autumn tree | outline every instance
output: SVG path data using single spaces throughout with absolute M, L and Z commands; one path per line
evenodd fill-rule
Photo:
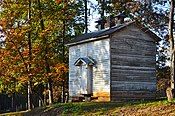
M 3 64 L 3 68 L 4 67 L 7 65 L 9 66 L 4 74 L 4 78 L 9 77 L 11 77 L 12 78 L 8 81 L 15 80 L 15 84 L 16 82 L 16 80 L 25 80 L 23 83 L 26 81 L 31 79 L 30 74 L 31 76 L 31 69 L 30 71 L 31 65 L 31 54 L 29 53 L 31 50 L 30 33 L 27 32 L 29 31 L 29 19 L 27 19 L 27 18 L 29 11 L 28 2 L 24 2 L 6 1 L 4 0 L 1 4 L 1 5 L 3 9 L 2 14 L 1 25 L 3 29 L 3 31 L 5 35 L 5 40 L 4 53 L 9 53 L 9 55 L 4 55 L 3 53 L 3 62 L 7 61 L 5 63 L 14 62 L 9 65 L 10 64 Z M 28 33 L 28 35 L 28 42 L 26 37 Z M 9 19 L 5 18 L 7 17 L 11 17 Z M 27 47 L 25 46 L 29 46 L 29 50 Z M 9 70 L 11 66 L 12 67 L 11 70 Z M 28 108 L 30 109 L 30 104 Z M 10 74 L 12 75 L 8 75 L 8 73 Z M 23 9 L 22 11 L 20 10 Z
M 1 21 L 2 31 L 5 36 L 5 40 L 3 43 L 3 47 L 0 48 L 1 52 L 0 59 L 3 62 L 0 62 L 0 72 L 2 90 L 7 92 L 10 87 L 17 89 L 18 88 L 18 92 L 24 91 L 26 91 L 26 85 L 28 85 L 28 109 L 33 108 L 34 104 L 31 96 L 35 96 L 37 87 L 40 92 L 38 97 L 42 100 L 44 105 L 45 104 L 42 96 L 44 91 L 39 88 L 43 88 L 48 89 L 49 93 L 49 104 L 51 104 L 53 100 L 52 96 L 52 87 L 53 83 L 65 83 L 61 86 L 67 87 L 65 82 L 68 69 L 67 65 L 68 59 L 68 51 L 65 45 L 65 43 L 69 41 L 74 36 L 82 33 L 84 29 L 84 24 L 81 17 L 83 13 L 80 9 L 81 9 L 81 2 L 73 1 L 50 1 L 46 0 L 26 1 L 16 1 L 4 0 L 1 4 L 3 10 L 1 16 Z M 17 92 L 17 91 L 12 90 L 13 92 Z M 46 87 L 46 83 L 48 86 Z

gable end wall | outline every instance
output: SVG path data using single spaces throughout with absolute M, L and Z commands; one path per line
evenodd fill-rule
M 156 86 L 156 66 L 155 68 L 156 62 L 156 47 L 155 43 L 151 37 L 147 34 L 146 34 L 135 26 L 131 25 L 117 33 L 113 34 L 111 40 L 110 38 L 111 66 L 111 100 L 114 101 L 124 101 L 128 100 L 147 99 L 153 99 L 155 98 Z

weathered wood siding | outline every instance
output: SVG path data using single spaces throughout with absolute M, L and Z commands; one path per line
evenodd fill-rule
M 71 46 L 69 49 L 69 92 L 70 98 L 74 96 L 80 96 L 82 93 L 80 85 L 81 86 L 87 84 L 79 78 L 79 67 L 74 65 L 74 63 L 78 58 L 83 57 L 88 57 L 88 56 L 92 58 L 96 61 L 96 65 L 94 66 L 93 67 L 93 74 L 92 81 L 93 95 L 94 97 L 98 97 L 98 101 L 109 101 L 110 99 L 110 55 L 109 48 L 110 50 L 109 43 L 109 39 L 103 39 L 101 40 L 92 42 L 81 44 L 75 46 Z
M 155 67 L 156 63 L 156 47 L 155 43 L 151 37 L 147 34 L 132 24 L 119 32 L 113 34 L 110 40 L 111 62 L 111 100 L 114 101 L 128 100 L 143 99 L 152 99 L 155 97 L 156 85 L 156 71 Z

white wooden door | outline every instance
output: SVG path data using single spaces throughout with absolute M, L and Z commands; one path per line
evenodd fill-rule
M 87 69 L 87 94 L 92 94 L 92 92 L 93 90 L 92 91 L 93 86 L 92 82 L 93 78 L 93 67 L 92 66 L 88 66 Z
M 90 66 L 82 65 L 80 71 L 81 69 L 80 74 L 81 75 L 80 77 L 81 81 L 80 79 L 80 93 L 83 94 L 91 94 L 92 92 L 92 66 Z
M 80 88 L 81 94 L 87 94 L 87 70 L 85 65 L 82 65 L 81 68 L 81 72 L 80 73 L 81 77 Z

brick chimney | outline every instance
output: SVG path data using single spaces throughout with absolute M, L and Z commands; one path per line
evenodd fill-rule
M 116 16 L 117 18 L 117 24 L 123 24 L 124 22 L 124 18 L 126 17 L 125 13 L 120 13 Z
M 105 28 L 105 26 L 106 20 L 104 19 L 100 19 L 94 22 L 97 23 L 96 28 L 98 28 L 98 30 L 101 30 Z
M 109 24 L 110 28 L 116 25 L 115 17 L 112 15 L 110 15 L 109 20 Z

